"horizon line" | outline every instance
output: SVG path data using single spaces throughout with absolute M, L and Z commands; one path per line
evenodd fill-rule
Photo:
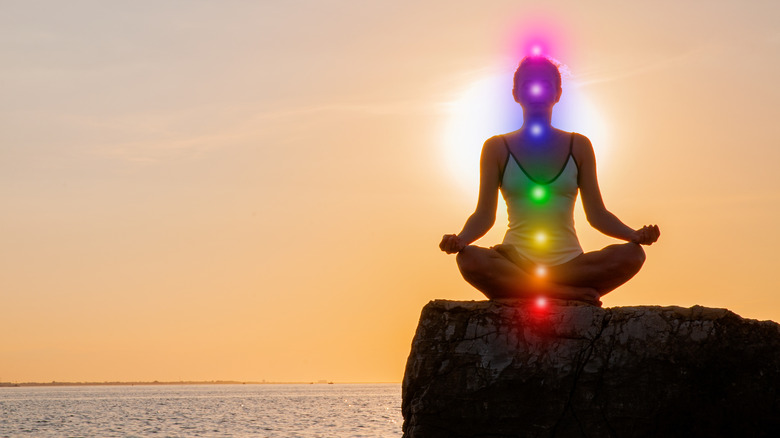
M 190 381 L 155 381 L 114 381 L 92 382 L 61 382 L 57 381 L 45 382 L 0 382 L 0 388 L 5 387 L 43 387 L 66 386 L 145 386 L 166 385 L 170 386 L 177 385 L 237 385 L 246 384 L 253 385 L 276 384 L 315 384 L 319 385 L 336 384 L 399 384 L 402 382 L 386 381 L 342 381 L 340 382 L 327 380 L 309 381 L 264 381 L 219 380 L 203 381 L 194 380 Z

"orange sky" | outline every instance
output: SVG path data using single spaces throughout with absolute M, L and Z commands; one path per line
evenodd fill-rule
M 548 22 L 561 40 L 557 57 L 570 68 L 562 102 L 577 96 L 575 128 L 593 139 L 600 161 L 600 180 L 607 207 L 631 227 L 658 222 L 663 233 L 637 278 L 604 298 L 605 307 L 644 304 L 726 307 L 748 318 L 780 320 L 780 281 L 775 274 L 780 239 L 773 226 L 780 222 L 780 135 L 775 131 L 780 95 L 780 8 L 773 2 L 658 3 L 554 2 L 542 8 L 509 1 L 480 6 L 473 2 L 216 2 L 17 1 L 0 5 L 0 56 L 0 298 L 0 381 L 206 380 L 339 381 L 400 381 L 421 307 L 431 299 L 483 299 L 458 274 L 453 257 L 437 251 L 441 234 L 459 232 L 476 199 L 476 180 L 452 167 L 452 156 L 473 153 L 452 141 L 453 120 L 469 120 L 473 130 L 489 119 L 465 97 L 487 78 L 512 77 L 511 39 L 528 23 Z M 588 251 L 615 242 L 588 228 L 580 209 L 575 217 L 583 247 Z M 489 246 L 502 240 L 502 211 L 495 229 L 480 242 Z

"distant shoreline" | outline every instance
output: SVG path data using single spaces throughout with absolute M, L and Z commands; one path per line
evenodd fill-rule
M 20 383 L 0 382 L 0 388 L 5 387 L 48 387 L 71 386 L 152 386 L 175 385 L 241 385 L 245 384 L 256 385 L 295 384 L 314 384 L 318 385 L 329 384 L 336 384 L 332 381 L 302 382 L 272 382 L 262 381 L 258 382 L 254 381 L 182 381 L 162 382 L 158 381 L 144 382 L 64 382 L 51 381 L 53 382 L 26 382 Z M 341 382 L 337 384 L 360 384 L 398 383 L 400 382 Z

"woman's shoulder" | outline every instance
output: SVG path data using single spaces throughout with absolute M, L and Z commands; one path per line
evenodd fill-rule
M 496 138 L 506 140 L 510 140 L 520 135 L 521 129 L 518 129 L 513 131 L 495 135 L 490 138 Z
M 484 146 L 502 152 L 506 152 L 510 146 L 514 143 L 520 131 L 520 130 L 504 133 L 494 135 L 490 137 L 485 141 Z
M 494 135 L 486 140 L 483 145 L 482 152 L 482 157 L 491 161 L 495 161 L 499 166 L 504 162 L 505 162 L 509 154 L 509 147 L 503 135 Z
M 576 141 L 580 140 L 578 141 L 590 142 L 589 138 L 583 134 L 576 132 L 571 132 L 570 135 L 574 136 L 575 140 Z
M 590 140 L 587 136 L 576 132 L 571 132 L 572 140 L 571 154 L 572 154 L 578 167 L 583 163 L 589 162 L 596 158 L 595 156 L 592 144 Z
M 571 132 L 573 149 L 578 149 L 583 150 L 592 149 L 592 143 L 588 137 L 580 133 L 575 132 Z
M 506 149 L 507 141 L 506 134 L 498 134 L 488 138 L 484 143 L 483 148 L 496 151 Z
M 494 135 L 488 138 L 487 141 L 497 141 L 502 142 L 509 138 L 514 137 L 512 136 L 517 135 L 518 131 L 511 131 L 513 132 L 502 133 Z
M 573 138 L 574 144 L 581 143 L 585 143 L 589 144 L 590 142 L 587 136 L 578 132 L 572 131 L 572 132 L 556 129 L 557 133 L 561 136 L 568 136 Z

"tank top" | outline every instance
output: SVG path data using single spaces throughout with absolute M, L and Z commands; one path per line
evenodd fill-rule
M 583 253 L 574 228 L 573 212 L 578 190 L 578 166 L 572 152 L 574 133 L 572 133 L 567 158 L 560 171 L 550 181 L 538 181 L 530 175 L 510 149 L 505 137 L 501 136 L 507 149 L 508 155 L 500 181 L 500 188 L 507 206 L 509 223 L 503 242 L 514 247 L 523 255 L 537 264 L 544 266 L 552 266 L 564 263 Z

